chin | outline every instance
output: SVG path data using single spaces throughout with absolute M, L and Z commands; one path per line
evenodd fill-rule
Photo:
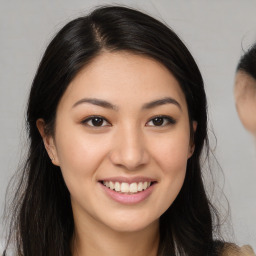
M 151 218 L 150 219 L 146 218 L 143 216 L 137 216 L 137 218 L 134 216 L 123 216 L 120 218 L 114 218 L 112 222 L 107 224 L 113 230 L 117 232 L 138 232 L 152 227 L 156 225 L 158 225 L 159 219 Z

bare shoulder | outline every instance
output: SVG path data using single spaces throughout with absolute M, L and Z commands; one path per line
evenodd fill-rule
M 241 247 L 237 246 L 233 244 L 225 244 L 221 256 L 230 256 L 234 255 L 235 256 L 256 256 L 251 246 L 247 245 L 245 245 Z

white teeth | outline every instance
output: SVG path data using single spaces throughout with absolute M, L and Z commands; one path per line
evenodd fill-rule
M 119 192 L 121 190 L 120 187 L 121 187 L 119 182 L 115 182 L 115 191 Z
M 121 183 L 121 192 L 126 193 L 128 193 L 130 189 L 130 187 L 128 183 Z
M 111 180 L 109 183 L 109 188 L 113 190 L 114 190 L 115 186 L 113 182 Z
M 109 188 L 113 190 L 115 188 L 115 184 L 111 181 L 109 183 Z
M 103 181 L 103 184 L 107 187 L 118 192 L 125 193 L 135 193 L 140 192 L 147 189 L 151 184 L 151 182 L 145 182 L 133 183 L 129 184 L 125 182 L 119 183 L 121 182 Z
M 144 182 L 142 187 L 144 191 L 147 187 L 148 183 L 146 182 Z
M 140 182 L 139 181 L 137 189 L 138 191 L 142 191 L 143 189 L 143 184 L 144 183 Z
M 137 183 L 133 183 L 131 184 L 130 184 L 129 188 L 129 192 L 133 193 L 137 193 L 138 191 L 137 187 Z

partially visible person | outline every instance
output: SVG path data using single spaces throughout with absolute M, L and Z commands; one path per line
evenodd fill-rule
M 235 101 L 237 112 L 242 123 L 246 130 L 256 137 L 256 44 L 255 44 L 247 50 L 244 54 L 239 61 L 236 71 L 235 80 L 234 93 Z M 239 252 L 245 255 L 250 255 L 254 253 L 250 246 L 244 246 L 238 249 L 241 251 Z M 227 250 L 230 254 L 234 248 L 230 250 Z
M 256 44 L 254 44 L 241 58 L 238 64 L 236 73 L 235 82 L 234 93 L 237 111 L 240 119 L 244 127 L 252 134 L 256 137 Z

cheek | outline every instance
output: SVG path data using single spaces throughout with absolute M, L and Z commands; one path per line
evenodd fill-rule
M 185 136 L 177 136 L 171 140 L 167 140 L 162 142 L 158 147 L 155 147 L 154 153 L 154 158 L 160 168 L 160 176 L 159 191 L 158 198 L 161 198 L 161 200 L 155 200 L 155 209 L 162 209 L 158 212 L 162 215 L 172 204 L 176 198 L 180 191 L 183 185 L 186 173 L 188 155 L 189 139 Z
M 240 102 L 238 107 L 238 111 L 239 117 L 242 123 L 246 129 L 253 133 L 255 133 L 256 131 L 256 100 L 255 98 L 251 99 L 251 98 Z
M 172 201 L 179 192 L 182 186 L 185 177 L 187 164 L 189 145 L 189 136 L 186 136 L 186 133 L 178 135 L 178 134 L 171 139 L 165 140 L 160 143 L 154 147 L 154 158 L 160 168 L 161 172 L 162 180 L 164 185 L 164 189 L 166 189 L 166 193 L 173 195 L 170 199 Z
M 166 150 L 160 154 L 159 158 L 162 157 L 159 160 L 163 172 L 163 176 L 165 180 L 165 184 L 167 191 L 172 197 L 170 198 L 171 202 L 174 200 L 173 196 L 176 197 L 180 190 L 184 181 L 186 171 L 187 161 L 187 148 L 180 144 L 176 145 L 168 145 L 166 146 Z
M 60 130 L 56 137 L 57 153 L 60 165 L 61 170 L 65 181 L 70 191 L 73 188 L 78 189 L 78 183 L 82 185 L 90 185 L 91 181 L 96 179 L 95 177 L 95 173 L 98 167 L 104 159 L 107 153 L 106 144 L 103 139 L 99 140 L 99 136 L 85 134 L 82 127 L 81 131 L 77 129 L 72 133 L 72 129 Z
M 176 173 L 186 169 L 187 159 L 188 159 L 189 145 L 189 136 L 186 136 L 186 134 L 182 134 L 180 135 L 176 135 L 169 139 L 169 138 L 162 141 L 154 146 L 154 156 L 159 165 L 161 166 L 163 171 L 167 175 L 172 172 Z

